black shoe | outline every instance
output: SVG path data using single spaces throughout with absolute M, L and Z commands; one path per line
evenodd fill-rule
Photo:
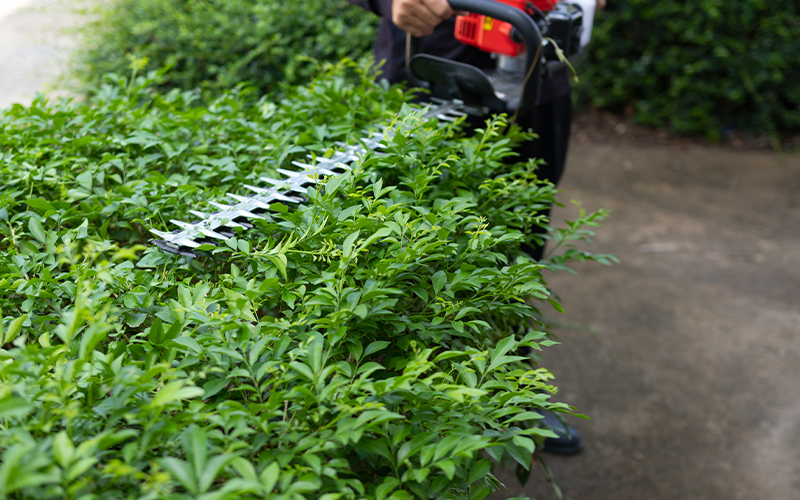
M 545 426 L 549 427 L 560 437 L 556 438 L 545 438 L 543 451 L 548 453 L 567 456 L 579 453 L 583 448 L 583 441 L 580 432 L 576 429 L 564 423 L 554 414 L 548 411 L 536 410 L 545 417 L 538 421 Z

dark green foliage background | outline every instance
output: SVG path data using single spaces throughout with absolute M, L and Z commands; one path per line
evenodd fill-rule
M 703 0 L 697 2 L 623 0 L 612 2 L 598 16 L 588 59 L 581 67 L 580 98 L 584 104 L 617 110 L 633 105 L 638 122 L 655 127 L 667 127 L 677 133 L 700 133 L 717 140 L 728 126 L 774 136 L 782 132 L 800 130 L 800 87 L 791 83 L 800 81 L 800 52 L 796 50 L 800 32 L 797 2 L 753 0 L 734 2 Z M 378 21 L 376 17 L 350 5 L 346 0 L 277 2 L 270 0 L 247 0 L 229 3 L 221 0 L 115 0 L 102 10 L 81 60 L 84 79 L 93 84 L 103 73 L 125 71 L 134 59 L 148 59 L 148 69 L 175 65 L 162 84 L 167 88 L 200 89 L 214 96 L 247 80 L 261 92 L 271 92 L 281 84 L 303 84 L 318 72 L 320 63 L 336 62 L 343 58 L 369 57 Z
M 246 81 L 263 93 L 273 90 L 280 82 L 291 85 L 307 82 L 318 69 L 317 61 L 337 62 L 346 57 L 357 59 L 369 51 L 375 37 L 376 17 L 351 6 L 346 0 L 325 1 L 301 0 L 279 2 L 268 0 L 116 0 L 102 9 L 91 31 L 87 49 L 82 57 L 81 64 L 85 79 L 93 83 L 109 72 L 126 72 L 132 59 L 148 59 L 148 69 L 174 65 L 161 85 L 171 88 L 211 90 L 216 94 Z
M 711 138 L 719 138 L 725 126 L 735 126 L 763 134 L 800 130 L 800 52 L 797 47 L 800 36 L 799 3 L 791 0 L 746 0 L 731 2 L 721 0 L 677 1 L 620 0 L 611 2 L 596 20 L 589 60 L 582 75 L 585 85 L 580 86 L 583 99 L 598 107 L 622 108 L 629 104 L 634 104 L 637 120 L 646 125 L 669 128 L 676 132 L 705 134 Z

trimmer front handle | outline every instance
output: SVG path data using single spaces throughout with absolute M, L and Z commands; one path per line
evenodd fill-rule
M 512 100 L 504 101 L 504 109 L 496 109 L 503 107 L 495 102 L 494 95 L 486 97 L 488 107 L 495 111 L 511 113 L 518 109 L 522 113 L 534 105 L 538 99 L 542 68 L 541 60 L 536 60 L 542 40 L 541 32 L 532 17 L 525 11 L 494 0 L 447 0 L 453 10 L 473 13 L 489 17 L 495 20 L 511 24 L 514 29 L 513 34 L 516 41 L 524 43 L 526 51 L 526 68 L 529 69 L 524 91 L 520 101 Z M 406 66 L 409 82 L 414 86 L 426 88 L 430 88 L 429 82 L 415 73 L 412 61 L 414 57 L 419 55 L 419 39 L 408 34 L 407 43 Z M 474 68 L 477 73 L 469 71 L 462 71 L 466 65 L 462 63 L 452 63 L 451 67 L 458 75 L 452 80 L 469 79 L 481 72 L 478 68 Z M 439 60 L 441 64 L 445 66 L 445 60 L 426 55 L 427 60 Z M 484 91 L 485 84 L 481 82 L 475 82 L 474 88 L 480 88 Z

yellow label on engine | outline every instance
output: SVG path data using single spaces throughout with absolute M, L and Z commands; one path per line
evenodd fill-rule
M 493 19 L 489 17 L 485 17 L 484 22 L 483 29 L 486 31 L 491 31 L 493 26 Z

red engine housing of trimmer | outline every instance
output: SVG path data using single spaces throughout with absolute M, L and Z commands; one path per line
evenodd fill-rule
M 483 15 L 471 13 L 465 16 L 456 16 L 455 38 L 465 44 L 476 47 L 485 52 L 495 53 L 510 56 L 516 56 L 525 51 L 524 44 L 515 42 L 511 37 L 510 33 L 512 28 L 511 24 L 493 19 Z M 543 12 L 551 11 L 560 0 L 495 0 L 500 2 L 525 11 L 528 4 L 532 4 L 538 9 Z

